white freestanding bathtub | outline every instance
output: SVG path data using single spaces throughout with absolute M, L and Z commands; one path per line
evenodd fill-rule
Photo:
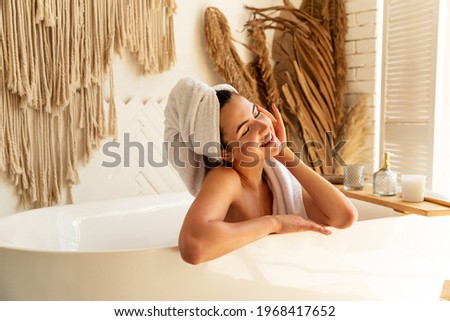
M 280 235 L 271 235 L 215 260 L 195 266 L 183 262 L 176 247 L 178 234 L 183 218 L 193 198 L 186 193 L 176 193 L 39 209 L 12 215 L 0 220 L 0 300 L 401 300 L 416 299 L 437 301 L 449 269 L 450 255 L 450 217 L 422 217 L 414 215 L 399 216 L 380 207 L 358 202 L 361 218 L 374 218 L 378 215 L 383 218 L 358 221 L 351 229 L 336 230 L 329 236 L 308 232 Z

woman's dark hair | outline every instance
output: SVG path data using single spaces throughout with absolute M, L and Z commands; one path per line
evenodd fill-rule
M 216 95 L 219 101 L 220 107 L 221 108 L 230 101 L 230 100 L 235 93 L 231 91 L 227 90 L 218 90 L 217 92 L 216 90 Z M 225 149 L 225 148 L 227 144 L 224 140 L 223 137 L 224 135 L 223 130 L 224 129 L 220 128 L 220 142 L 223 149 Z
M 221 108 L 227 103 L 228 103 L 231 98 L 234 94 L 232 91 L 226 90 L 219 90 L 215 92 L 220 104 L 220 108 Z

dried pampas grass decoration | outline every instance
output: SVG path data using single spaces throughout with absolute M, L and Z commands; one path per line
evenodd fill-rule
M 300 9 L 321 20 L 324 26 L 330 34 L 334 50 L 335 72 L 336 96 L 336 120 L 335 129 L 337 132 L 337 139 L 346 141 L 341 154 L 342 158 L 347 164 L 358 163 L 363 163 L 370 160 L 371 151 L 372 145 L 367 143 L 367 138 L 370 134 L 371 122 L 371 118 L 368 111 L 367 102 L 368 95 L 359 95 L 351 105 L 345 107 L 344 98 L 347 87 L 347 67 L 345 51 L 345 36 L 347 32 L 347 17 L 345 9 L 345 4 L 343 0 L 327 0 L 323 1 L 307 0 L 303 0 Z M 342 173 L 342 167 L 335 167 L 336 174 Z
M 372 151 L 372 144 L 367 142 L 367 137 L 371 134 L 370 129 L 371 118 L 367 104 L 368 95 L 358 95 L 353 104 L 348 109 L 343 117 L 345 121 L 344 126 L 342 126 L 342 132 L 340 136 L 346 140 L 346 143 L 343 148 L 341 155 L 344 161 L 348 164 L 363 163 L 367 162 Z
M 286 132 L 288 141 L 293 141 L 292 134 L 297 128 L 285 112 L 284 103 L 281 97 L 273 72 L 271 62 L 269 49 L 267 48 L 266 37 L 263 23 L 257 20 L 251 20 L 247 22 L 246 27 L 250 35 L 251 45 L 244 45 L 255 54 L 254 60 L 247 65 L 247 69 L 257 82 L 257 87 L 260 100 L 265 108 L 272 112 L 271 108 L 267 108 L 273 104 L 275 104 L 280 111 L 285 124 L 287 128 Z
M 303 161 L 320 173 L 328 175 L 340 174 L 342 164 L 333 160 L 334 155 L 326 154 L 343 139 L 347 141 L 340 159 L 348 162 L 367 161 L 367 147 L 365 142 L 370 125 L 364 98 L 359 99 L 354 106 L 347 108 L 344 103 L 344 96 L 346 89 L 347 67 L 345 57 L 345 35 L 348 28 L 344 0 L 326 0 L 322 1 L 304 0 L 300 9 L 296 9 L 288 0 L 284 0 L 285 5 L 266 8 L 245 7 L 252 12 L 252 17 L 245 25 L 250 35 L 251 45 L 244 45 L 255 54 L 255 58 L 245 69 L 234 48 L 225 17 L 214 7 L 215 19 L 220 20 L 222 32 L 213 33 L 210 21 L 205 22 L 207 32 L 207 50 L 224 79 L 235 85 L 243 82 L 253 88 L 253 81 L 249 76 L 256 78 L 258 99 L 267 106 L 275 103 L 280 107 L 290 140 L 300 143 Z M 275 30 L 272 53 L 275 63 L 273 67 L 271 62 L 265 34 L 266 28 Z M 229 69 L 223 64 L 229 60 L 234 64 Z
M 270 55 L 266 43 L 266 37 L 264 31 L 264 27 L 262 23 L 254 20 L 255 23 L 249 22 L 246 26 L 250 35 L 251 45 L 247 46 L 255 55 L 254 59 L 247 67 L 252 71 L 251 73 L 254 77 L 257 83 L 258 91 L 262 102 L 267 106 L 274 104 L 278 106 L 281 102 L 281 98 L 279 94 L 275 80 L 273 76 L 272 67 L 270 61 Z
M 205 23 L 206 50 L 213 62 L 217 72 L 222 75 L 225 81 L 235 87 L 242 96 L 259 104 L 259 99 L 256 87 L 256 82 L 250 73 L 246 70 L 245 65 L 240 58 L 234 45 L 227 19 L 219 9 L 212 7 L 207 7 L 204 17 Z
M 293 42 L 289 44 L 279 44 L 280 48 L 287 60 L 292 66 L 287 70 L 280 70 L 276 77 L 284 96 L 284 100 L 291 115 L 295 116 L 301 125 L 302 140 L 306 143 L 321 145 L 323 148 L 306 148 L 304 161 L 321 173 L 330 174 L 334 171 L 326 160 L 325 146 L 332 146 L 335 139 L 334 132 L 336 100 L 335 95 L 333 50 L 329 34 L 320 22 L 299 10 L 289 6 L 280 6 L 261 9 L 248 7 L 256 17 L 252 20 L 262 21 L 267 28 L 276 28 L 285 34 L 289 34 Z M 270 13 L 285 11 L 291 14 L 291 19 L 285 19 Z M 290 45 L 289 49 L 284 46 Z
M 333 54 L 335 70 L 336 98 L 336 126 L 342 126 L 344 114 L 346 109 L 344 101 L 344 97 L 347 85 L 347 66 L 345 52 L 345 38 L 347 31 L 347 17 L 345 7 L 345 2 L 342 0 L 327 0 L 323 1 L 309 0 L 303 0 L 300 9 L 301 10 L 320 20 L 322 24 L 329 33 L 331 38 L 333 49 L 334 47 Z

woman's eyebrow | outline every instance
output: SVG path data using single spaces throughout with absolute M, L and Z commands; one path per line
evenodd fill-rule
M 236 133 L 238 133 L 241 127 L 247 123 L 248 122 L 250 121 L 248 119 L 246 120 L 240 124 L 237 128 Z M 256 106 L 254 103 L 252 110 L 252 114 L 254 114 L 254 113 Z

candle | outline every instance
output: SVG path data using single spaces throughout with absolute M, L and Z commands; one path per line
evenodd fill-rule
M 426 176 L 422 175 L 401 175 L 402 185 L 402 200 L 408 202 L 420 202 L 424 201 L 425 191 L 425 184 Z
M 348 165 L 344 167 L 344 189 L 347 190 L 362 190 L 364 187 L 364 165 L 362 164 L 351 164 L 353 165 Z

